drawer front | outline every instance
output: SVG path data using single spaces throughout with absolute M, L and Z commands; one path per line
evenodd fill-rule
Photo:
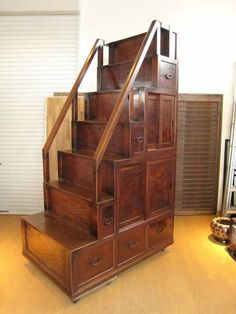
M 173 242 L 173 216 L 171 212 L 169 212 L 159 216 L 154 220 L 147 225 L 147 229 L 148 247 L 149 248 L 156 246 L 160 246 L 160 249 L 166 245 L 167 245 Z
M 101 238 L 105 238 L 109 236 L 114 234 L 114 206 L 113 202 L 109 204 L 103 204 L 99 206 L 99 218 L 100 236 Z
M 158 81 L 158 88 L 162 89 L 162 90 L 175 93 L 176 91 L 176 64 L 169 61 L 161 60 L 159 62 Z
M 144 129 L 143 125 L 140 125 L 132 124 L 131 133 L 131 144 L 132 154 L 133 156 L 137 154 L 142 153 L 144 150 Z
M 100 245 L 93 246 L 83 250 L 74 252 L 72 256 L 72 277 L 74 280 L 73 284 L 74 288 L 75 288 L 93 278 L 113 268 L 113 241 L 109 241 Z
M 135 227 L 130 230 L 122 232 L 119 237 L 117 241 L 117 263 L 118 265 L 144 252 L 145 250 L 145 225 L 142 226 L 136 227 Z

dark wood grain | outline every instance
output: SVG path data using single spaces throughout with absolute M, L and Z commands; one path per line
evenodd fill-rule
M 176 56 L 176 34 L 161 26 L 161 22 L 153 21 L 147 33 L 116 41 L 107 45 L 109 50 L 109 64 L 104 66 L 103 44 L 97 41 L 68 97 L 64 107 L 43 149 L 44 163 L 44 182 L 45 212 L 22 219 L 23 254 L 41 269 L 75 301 L 83 295 L 133 265 L 173 243 L 173 208 L 175 184 L 176 126 L 177 63 Z M 209 141 L 205 141 L 203 134 L 210 133 L 215 126 L 217 113 L 198 107 L 200 114 L 212 117 L 207 128 L 199 118 L 190 123 L 187 117 L 189 112 L 187 107 L 182 110 L 179 123 L 181 133 L 185 123 L 189 131 L 187 137 L 180 142 L 178 151 L 185 147 L 186 153 L 183 159 L 179 161 L 177 175 L 185 171 L 187 179 L 192 175 L 191 168 L 193 161 L 196 166 L 193 172 L 200 178 L 187 186 L 184 181 L 181 187 L 177 184 L 177 188 L 186 204 L 190 204 L 190 199 L 194 192 L 206 189 L 210 194 L 204 194 L 201 200 L 201 209 L 207 210 L 212 197 L 212 191 L 206 188 L 211 179 L 206 172 L 207 168 L 213 169 L 217 165 L 204 163 L 205 154 L 213 155 L 215 151 L 212 136 Z M 72 101 L 72 146 L 70 150 L 58 152 L 58 181 L 50 181 L 49 148 Z M 78 121 L 77 102 L 77 89 L 96 51 L 98 50 L 97 91 L 83 94 L 85 101 L 85 121 Z M 203 144 L 201 155 L 194 159 L 195 145 L 200 138 Z M 196 132 L 200 126 L 203 133 Z M 180 197 L 176 197 L 176 203 L 180 202 Z M 191 117 L 196 115 L 191 111 Z M 183 195 L 188 190 L 188 196 Z

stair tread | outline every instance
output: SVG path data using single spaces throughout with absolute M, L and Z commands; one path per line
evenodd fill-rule
M 94 196 L 93 191 L 92 191 L 85 187 L 81 186 L 73 185 L 64 181 L 51 181 L 47 184 L 51 187 L 61 191 L 66 192 L 76 197 L 87 200 L 88 201 L 92 201 Z M 114 199 L 114 196 L 110 194 L 106 193 L 103 192 L 101 198 L 102 198 L 101 202 L 112 200 Z
M 95 95 L 98 94 L 115 93 L 118 93 L 122 91 L 122 89 L 111 89 L 107 90 L 97 91 L 92 91 L 88 92 L 78 93 L 78 96 Z M 53 96 L 58 97 L 64 97 L 69 95 L 69 92 L 55 92 L 54 91 Z
M 81 149 L 77 150 L 63 150 L 59 152 L 67 154 L 76 155 L 85 158 L 92 158 L 94 154 L 94 151 L 92 150 L 88 150 Z M 127 160 L 128 158 L 118 154 L 105 154 L 103 158 L 104 161 L 114 161 Z
M 45 234 L 52 238 L 59 243 L 65 247 L 69 249 L 73 249 L 82 247 L 89 244 L 96 242 L 98 240 L 94 236 L 88 233 L 78 226 L 74 226 L 58 218 L 54 218 L 44 212 L 39 213 L 23 217 L 23 220 L 27 222 L 35 228 L 40 232 Z
M 108 121 L 109 120 L 94 120 L 96 119 L 92 120 L 91 118 L 91 120 L 75 121 L 76 123 L 81 124 L 95 125 L 99 125 L 99 124 L 103 125 L 107 125 Z M 129 124 L 128 120 L 127 122 L 117 122 L 117 125 L 120 125 Z

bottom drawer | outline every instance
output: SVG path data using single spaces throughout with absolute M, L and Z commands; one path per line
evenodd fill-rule
M 171 212 L 167 212 L 159 216 L 151 221 L 147 226 L 147 230 L 148 248 L 150 248 L 156 246 L 160 246 L 160 248 L 173 242 L 173 216 Z
M 74 280 L 73 284 L 75 288 L 85 282 L 113 268 L 113 241 L 110 241 L 99 245 L 93 246 L 83 250 L 74 252 L 72 256 L 72 273 L 73 273 L 72 277 Z
M 135 227 L 127 231 L 122 232 L 119 236 L 118 240 L 117 241 L 117 263 L 118 265 L 144 252 L 145 250 L 145 225 Z

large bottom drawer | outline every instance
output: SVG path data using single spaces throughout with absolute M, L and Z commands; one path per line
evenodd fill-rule
M 73 284 L 74 288 L 75 288 L 86 282 L 91 279 L 95 278 L 96 276 L 101 275 L 105 272 L 113 268 L 113 241 L 110 241 L 94 246 L 81 250 L 72 253 L 72 270 Z
M 164 213 L 151 221 L 147 226 L 147 234 L 148 248 L 151 248 L 155 246 L 160 246 L 160 249 L 161 248 L 173 242 L 173 216 L 172 212 L 166 212 L 168 213 Z

